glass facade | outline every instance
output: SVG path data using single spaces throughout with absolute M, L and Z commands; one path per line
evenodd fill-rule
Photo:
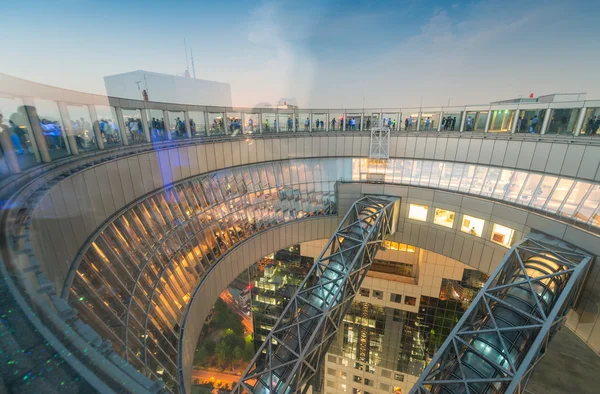
M 327 113 L 312 113 L 312 126 L 311 124 L 312 131 L 317 131 L 321 132 L 326 130 L 326 123 L 328 122 L 327 117 Z
M 226 118 L 227 126 L 229 134 L 235 136 L 241 134 L 241 126 L 242 128 L 241 119 L 241 113 L 237 112 L 227 112 L 226 114 Z
M 517 121 L 516 133 L 521 133 L 540 134 L 546 110 L 542 109 L 543 110 L 521 110 L 519 113 L 519 117 Z
M 485 127 L 487 120 L 488 115 L 488 111 L 468 111 L 466 115 L 465 125 L 464 127 L 464 131 L 485 132 Z
M 170 134 L 173 139 L 183 138 L 187 137 L 185 122 L 185 116 L 183 111 L 168 111 L 168 125 Z
M 581 130 L 580 135 L 592 136 L 596 135 L 600 126 L 600 108 L 587 108 L 584 117 L 584 123 Z
M 83 255 L 70 288 L 70 303 L 77 308 L 81 317 L 92 324 L 113 341 L 114 350 L 139 368 L 146 364 L 148 373 L 155 377 L 161 376 L 168 384 L 177 385 L 177 342 L 184 310 L 202 274 L 229 249 L 239 242 L 267 228 L 299 218 L 335 213 L 335 181 L 344 175 L 343 159 L 323 161 L 316 159 L 285 161 L 221 171 L 181 183 L 147 197 L 130 210 L 113 220 L 91 243 Z
M 33 107 L 28 107 L 28 112 L 31 111 L 30 115 L 30 119 L 39 119 L 40 125 L 48 147 L 50 156 L 54 160 L 65 156 L 71 154 L 71 149 L 69 145 L 59 109 L 57 103 L 53 101 L 40 99 L 33 99 L 34 104 Z
M 346 116 L 347 119 L 346 124 L 346 131 L 361 131 L 362 129 L 362 124 L 361 126 L 362 120 L 362 114 L 360 113 L 347 113 Z
M 298 112 L 297 114 L 297 118 L 298 122 L 296 131 L 310 131 L 312 126 L 311 125 L 310 113 L 308 112 Z
M 560 134 L 573 135 L 576 127 L 580 109 L 554 109 L 552 112 L 552 117 L 549 124 L 546 134 Z
M 225 121 L 223 113 L 219 113 L 209 112 L 208 115 L 208 125 L 209 129 L 208 134 L 210 136 L 216 136 L 225 135 Z
M 75 139 L 78 149 L 82 151 L 92 151 L 98 149 L 96 138 L 92 125 L 88 107 L 84 105 L 67 105 L 67 109 L 70 120 L 70 129 Z
M 127 133 L 128 143 L 131 144 L 140 143 L 144 141 L 144 132 L 142 123 L 140 110 L 132 109 L 122 109 L 123 116 L 123 120 Z
M 397 131 L 400 123 L 400 120 L 399 113 L 389 113 L 384 112 L 383 114 L 384 122 L 392 131 Z
M 384 166 L 378 161 L 366 159 L 352 159 L 352 179 L 356 181 L 367 181 L 369 174 L 376 173 L 382 176 L 383 182 L 429 187 L 455 191 L 491 198 L 541 210 L 596 227 L 600 227 L 600 214 L 597 210 L 600 199 L 600 185 L 588 182 L 578 182 L 572 179 L 521 171 L 508 170 L 495 167 L 455 163 L 405 159 L 390 159 Z
M 167 140 L 167 134 L 165 130 L 165 122 L 163 112 L 162 110 L 157 110 L 151 109 L 147 111 L 147 117 L 150 129 L 151 139 L 156 141 L 163 140 Z
M 265 133 L 276 133 L 277 131 L 277 114 L 275 113 L 262 113 L 262 132 Z
M 439 112 L 422 112 L 421 115 L 420 127 L 419 131 L 437 131 L 437 128 L 439 120 Z
M 448 113 L 444 112 L 442 116 L 441 122 L 441 126 L 440 131 L 459 131 L 462 119 L 462 112 L 450 112 Z
M 515 114 L 517 112 L 514 110 L 492 110 L 492 116 L 489 127 L 489 132 L 511 132 Z
M 336 112 L 334 111 L 329 113 L 330 131 L 338 131 L 342 130 L 343 120 L 343 112 Z
M 197 137 L 206 136 L 206 131 L 205 116 L 204 118 L 205 113 L 201 111 L 189 111 L 189 116 L 190 128 L 192 137 Z
M 37 146 L 25 107 L 21 99 L 0 97 L 0 115 L 2 118 L 0 121 L 0 127 L 9 135 L 10 144 L 16 155 L 19 166 L 22 170 L 37 164 L 41 161 Z
M 108 147 L 112 146 L 121 145 L 122 141 L 118 126 L 116 110 L 112 107 L 104 106 L 95 106 L 96 111 L 100 129 L 104 144 Z
M 259 114 L 257 113 L 245 113 L 244 125 L 245 133 L 247 134 L 251 134 L 258 133 L 259 129 Z
M 279 131 L 282 132 L 293 132 L 294 128 L 294 117 L 292 112 L 287 113 L 283 113 L 281 111 L 278 116 L 279 116 L 278 125 L 279 123 Z

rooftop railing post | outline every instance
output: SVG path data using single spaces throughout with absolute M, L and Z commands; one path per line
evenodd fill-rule
M 128 139 L 126 126 L 124 120 L 122 109 L 121 107 L 115 107 L 115 110 L 117 118 L 117 124 L 118 124 L 123 145 L 125 146 L 129 145 L 129 141 Z
M 419 109 L 419 113 L 418 111 L 416 130 L 417 132 L 420 131 L 420 128 L 422 116 L 422 111 L 423 110 Z
M 485 127 L 484 129 L 484 133 L 488 133 L 492 118 L 493 110 L 492 112 L 491 105 L 488 111 L 488 115 L 486 121 Z
M 462 132 L 464 131 L 464 129 L 466 121 L 467 116 L 467 112 L 465 109 L 462 113 L 460 127 L 459 131 Z
M 163 117 L 165 126 L 165 130 L 164 131 L 166 134 L 168 140 L 172 140 L 172 137 L 170 124 L 168 116 L 168 112 L 165 108 L 165 110 L 163 110 Z
M 575 136 L 579 136 L 582 130 L 583 125 L 585 120 L 585 116 L 587 111 L 587 109 L 584 105 L 580 110 L 575 128 L 574 133 Z
M 547 132 L 550 121 L 552 117 L 552 113 L 553 109 L 552 108 L 548 108 L 546 111 L 543 122 L 542 121 L 542 126 L 540 130 L 540 134 L 543 135 Z
M 25 98 L 24 103 L 25 114 L 29 120 L 29 124 L 30 124 L 35 142 L 42 162 L 47 163 L 51 162 L 48 146 L 42 129 L 40 119 L 35 106 L 33 100 Z
M 140 116 L 142 124 L 143 131 L 144 137 L 146 142 L 151 142 L 150 128 L 147 116 L 146 110 L 144 109 L 140 109 Z
M 73 134 L 73 131 L 71 127 L 71 121 L 66 104 L 63 102 L 58 102 L 58 107 L 64 129 L 65 135 L 71 151 L 71 155 L 78 155 L 79 153 L 75 137 Z
M 190 120 L 189 112 L 187 109 L 184 111 L 184 115 L 185 127 L 187 138 L 192 138 Z
M 98 121 L 97 113 L 95 107 L 92 105 L 87 105 L 90 116 L 90 118 L 92 125 L 93 131 L 96 138 L 96 144 L 97 142 L 98 149 L 103 150 L 105 149 L 102 132 L 101 133 L 100 125 Z
M 518 107 L 515 111 L 513 122 L 511 126 L 511 134 L 515 134 L 517 130 L 518 121 L 520 113 L 520 109 Z
M 444 110 L 440 111 L 439 116 L 437 130 L 439 133 L 441 130 L 442 121 L 444 114 Z

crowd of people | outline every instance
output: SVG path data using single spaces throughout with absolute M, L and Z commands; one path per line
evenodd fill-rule
M 587 120 L 584 131 L 585 135 L 595 136 L 600 128 L 600 116 L 592 116 Z

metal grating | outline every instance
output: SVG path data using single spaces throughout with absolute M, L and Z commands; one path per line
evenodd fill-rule
M 537 234 L 531 234 L 509 251 L 427 367 L 413 388 L 410 394 L 475 394 L 524 393 L 525 387 L 536 365 L 543 356 L 551 338 L 560 327 L 577 298 L 592 259 L 587 253 L 556 239 Z
M 385 236 L 394 233 L 400 201 L 396 198 L 369 196 L 356 201 L 349 210 L 284 311 L 232 392 L 273 393 L 281 394 L 302 392 L 316 373 L 324 356 L 359 288 Z

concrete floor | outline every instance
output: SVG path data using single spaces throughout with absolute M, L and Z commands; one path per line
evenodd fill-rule
M 575 334 L 564 326 L 554 337 L 547 353 L 537 367 L 526 389 L 526 394 L 559 394 L 572 393 L 583 394 L 600 393 L 600 356 L 592 350 Z

